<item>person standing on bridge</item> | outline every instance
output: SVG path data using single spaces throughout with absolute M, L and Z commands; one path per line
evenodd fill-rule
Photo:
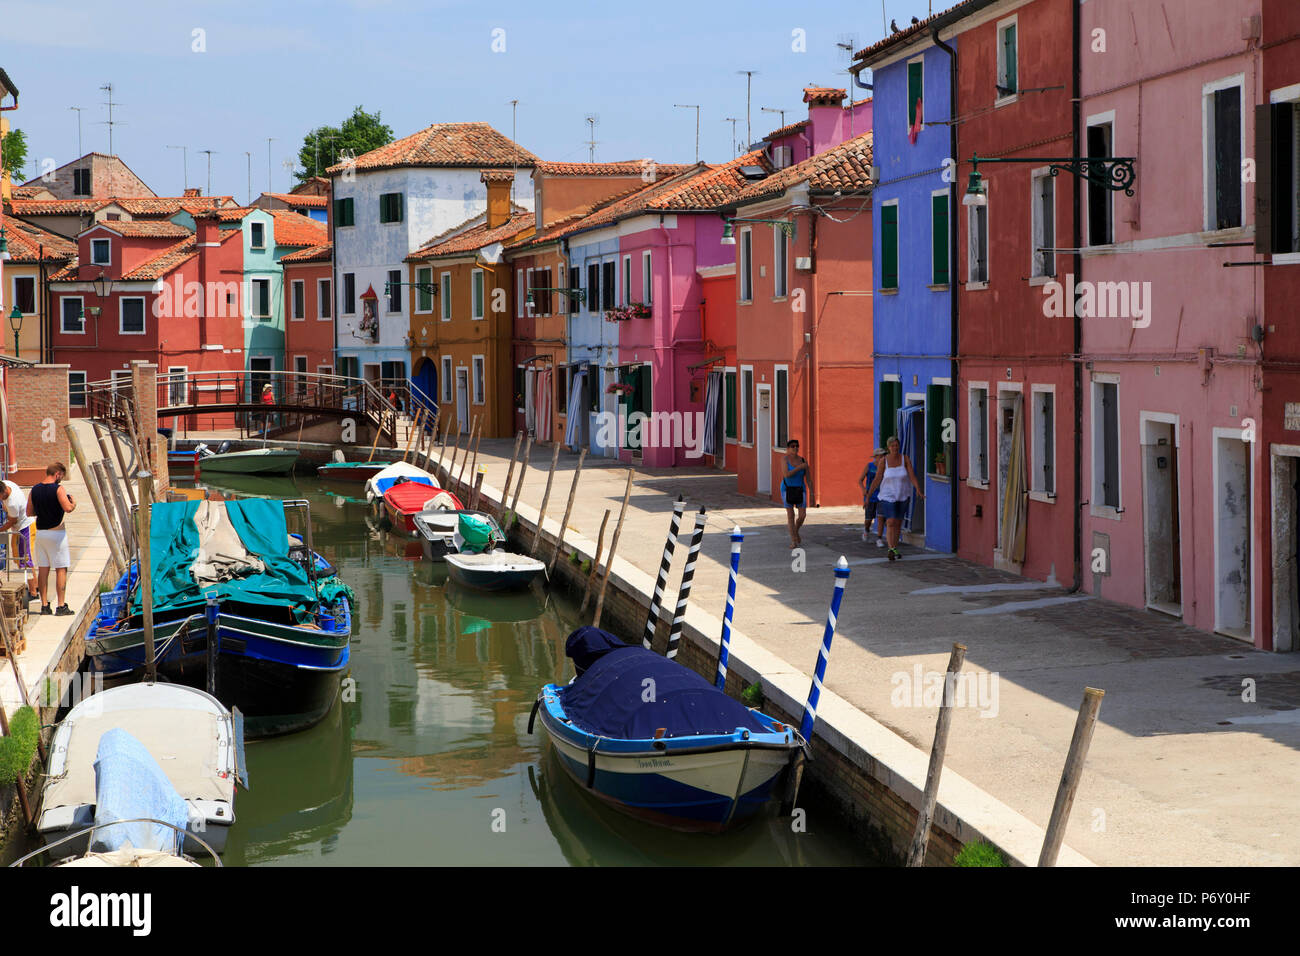
M 272 384 L 268 382 L 264 386 L 261 396 L 261 404 L 268 409 L 265 415 L 264 434 L 268 434 L 271 426 L 272 413 L 270 410 L 275 404 L 275 399 L 274 390 Z
M 0 482 L 0 505 L 3 509 L 4 522 L 0 526 L 0 534 L 11 532 L 16 545 L 8 550 L 7 558 L 15 562 L 10 566 L 27 570 L 28 596 L 29 602 L 37 597 L 35 577 L 32 571 L 30 528 L 34 520 L 27 513 L 28 495 L 12 481 L 4 480 Z
M 26 510 L 27 515 L 35 518 L 36 533 L 33 546 L 38 572 L 37 586 L 41 603 L 41 615 L 52 614 L 47 598 L 49 573 L 54 568 L 59 605 L 53 613 L 64 617 L 74 613 L 66 604 L 66 588 L 70 558 L 64 516 L 76 509 L 74 499 L 60 484 L 66 473 L 66 467 L 58 461 L 48 465 L 44 480 L 32 488 Z

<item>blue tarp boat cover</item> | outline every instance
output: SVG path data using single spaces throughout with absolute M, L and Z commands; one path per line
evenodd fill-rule
M 662 727 L 665 738 L 705 734 L 730 734 L 741 728 L 762 732 L 766 730 L 744 705 L 734 700 L 688 668 L 643 648 L 626 644 L 611 634 L 590 626 L 576 629 L 566 641 L 566 652 L 574 661 L 581 675 L 558 692 L 567 717 L 580 729 L 599 736 L 622 739 L 653 739 Z
M 380 497 L 397 484 L 412 483 L 432 487 L 436 487 L 431 476 L 407 475 L 395 475 L 387 477 L 374 479 L 374 484 Z
M 96 804 L 94 822 L 96 827 L 122 820 L 145 818 L 171 823 L 184 832 L 188 819 L 188 807 L 152 755 L 139 740 L 123 729 L 113 727 L 100 737 L 95 765 L 96 777 Z M 95 830 L 92 851 L 113 851 L 128 847 L 173 852 L 181 835 L 168 828 L 150 823 L 128 823 Z

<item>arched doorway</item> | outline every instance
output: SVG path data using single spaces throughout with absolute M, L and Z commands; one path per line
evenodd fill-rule
M 422 357 L 416 364 L 412 375 L 411 382 L 413 387 L 412 396 L 412 412 L 417 407 L 423 406 L 436 413 L 437 407 L 437 365 L 433 360 L 427 357 Z

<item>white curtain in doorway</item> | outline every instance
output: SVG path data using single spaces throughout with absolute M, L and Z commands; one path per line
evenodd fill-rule
M 525 370 L 525 387 L 524 391 L 525 403 L 525 427 L 528 434 L 535 436 L 536 417 L 535 396 L 535 381 L 536 377 L 534 368 L 530 365 Z
M 704 419 L 705 424 L 703 438 L 702 454 L 717 456 L 718 452 L 718 436 L 717 432 L 718 410 L 722 385 L 722 372 L 712 371 L 708 375 L 707 380 Z
M 919 416 L 923 422 L 924 404 L 913 404 L 899 409 L 896 414 L 896 433 L 899 437 L 901 454 L 912 462 L 913 470 L 919 483 L 925 473 L 922 463 L 918 463 L 918 452 L 921 446 L 916 433 L 915 422 Z M 909 492 L 907 512 L 902 525 L 903 529 L 910 531 L 912 527 L 913 515 L 916 502 L 915 490 Z
M 570 387 L 566 424 L 565 443 L 572 449 L 577 449 L 579 443 L 580 425 L 579 419 L 587 413 L 583 401 L 583 385 L 588 372 L 586 367 L 580 367 L 574 374 Z
M 1024 402 L 1022 393 L 1016 392 L 1013 405 L 1012 439 L 1007 465 L 1006 481 L 1002 506 L 1002 521 L 999 544 L 1003 559 L 1022 564 L 1024 559 L 1028 496 L 1026 482 L 1023 413 Z
M 535 407 L 536 411 L 535 436 L 537 440 L 545 441 L 550 440 L 552 433 L 552 393 L 551 386 L 553 371 L 549 369 L 539 370 L 535 377 L 536 393 Z

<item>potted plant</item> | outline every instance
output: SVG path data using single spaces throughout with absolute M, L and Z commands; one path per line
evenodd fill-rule
M 946 455 L 942 452 L 935 454 L 934 463 L 935 474 L 942 476 L 946 476 Z
M 606 387 L 605 391 L 607 394 L 620 395 L 630 395 L 634 390 L 633 386 L 627 383 L 613 382 Z

